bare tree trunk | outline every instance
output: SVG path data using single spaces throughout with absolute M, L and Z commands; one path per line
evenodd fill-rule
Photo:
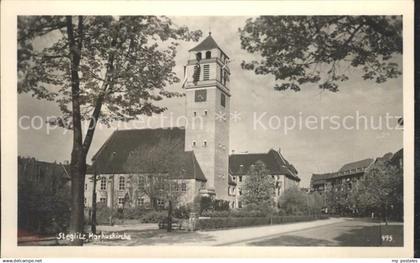
M 78 34 L 79 36 L 77 44 L 74 34 L 73 23 L 73 18 L 67 15 L 66 19 L 69 48 L 71 56 L 71 81 L 72 103 L 72 114 L 73 136 L 73 147 L 71 155 L 71 163 L 70 167 L 71 175 L 71 192 L 72 196 L 71 207 L 70 230 L 71 233 L 83 233 L 84 223 L 84 185 L 86 169 L 86 158 L 82 143 L 83 142 L 82 135 L 81 119 L 79 95 L 80 91 L 80 81 L 78 72 L 80 63 L 82 43 L 83 25 L 83 20 L 81 16 L 78 17 Z M 72 244 L 73 245 L 83 245 L 83 241 L 76 238 Z

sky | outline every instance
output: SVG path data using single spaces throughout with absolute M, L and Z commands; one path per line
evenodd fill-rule
M 273 77 L 269 75 L 261 76 L 241 69 L 240 64 L 243 60 L 259 59 L 254 54 L 250 54 L 241 49 L 238 28 L 243 27 L 247 17 L 235 16 L 231 17 L 171 17 L 176 25 L 187 25 L 191 30 L 203 30 L 202 41 L 211 32 L 213 37 L 218 44 L 231 59 L 229 65 L 231 73 L 230 81 L 231 101 L 230 109 L 239 117 L 230 121 L 230 152 L 266 153 L 269 149 L 280 149 L 284 157 L 295 166 L 301 179 L 301 187 L 308 187 L 312 173 L 322 173 L 336 171 L 346 163 L 367 158 L 375 158 L 402 148 L 403 142 L 403 130 L 370 127 L 358 129 L 333 129 L 327 125 L 322 129 L 315 129 L 307 127 L 285 130 L 284 121 L 288 115 L 304 121 L 311 116 L 319 120 L 323 117 L 337 116 L 342 119 L 347 116 L 366 116 L 378 125 L 380 116 L 383 122 L 385 116 L 403 116 L 402 93 L 402 78 L 392 79 L 379 85 L 371 81 L 364 81 L 357 70 L 348 69 L 349 80 L 340 84 L 340 91 L 336 93 L 321 90 L 315 85 L 304 85 L 301 92 L 287 91 L 275 91 L 273 87 L 275 82 Z M 34 157 L 40 160 L 63 162 L 70 159 L 72 143 L 72 134 L 59 128 L 50 130 L 44 124 L 40 129 L 21 127 L 18 132 L 18 155 Z M 40 125 L 37 117 L 56 116 L 60 112 L 55 104 L 37 100 L 26 94 L 19 94 L 18 99 L 18 117 L 27 116 Z M 96 131 L 92 145 L 88 155 L 89 160 L 115 129 L 140 127 L 138 122 L 132 122 L 123 126 L 114 124 L 110 128 L 102 127 Z M 181 80 L 183 76 L 183 67 L 187 62 L 189 49 L 198 44 L 194 42 L 182 42 L 178 47 L 174 71 Z M 168 107 L 167 115 L 179 116 L 185 113 L 185 97 L 166 99 L 161 103 Z M 179 83 L 167 89 L 182 92 Z M 396 118 L 390 120 L 391 127 L 396 127 Z M 159 122 L 153 119 L 151 123 L 157 127 Z M 401 57 L 397 57 L 396 62 L 401 63 Z

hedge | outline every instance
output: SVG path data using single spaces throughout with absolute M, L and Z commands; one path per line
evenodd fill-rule
M 98 225 L 108 225 L 110 222 L 111 213 L 113 217 L 115 223 L 115 219 L 136 219 L 140 221 L 138 222 L 145 223 L 157 223 L 161 220 L 167 217 L 168 213 L 167 211 L 144 210 L 136 208 L 128 208 L 124 209 L 123 213 L 117 209 L 112 209 L 108 207 L 104 206 L 98 206 L 97 211 L 96 217 L 96 221 Z
M 310 221 L 320 219 L 326 219 L 329 217 L 324 215 L 320 215 L 318 216 L 287 216 L 265 217 L 219 217 L 200 219 L 199 220 L 197 227 L 198 230 L 207 230 L 218 229 L 239 227 L 248 226 L 254 226 L 275 224 L 292 223 L 297 222 Z

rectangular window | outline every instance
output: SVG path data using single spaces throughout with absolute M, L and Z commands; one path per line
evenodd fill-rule
M 138 188 L 139 190 L 143 190 L 145 185 L 145 178 L 143 176 L 139 176 L 138 184 Z
M 125 190 L 125 178 L 124 177 L 120 177 L 119 180 L 119 190 Z
M 224 108 L 226 105 L 226 98 L 224 93 L 221 93 L 221 104 Z
M 210 65 L 204 65 L 203 68 L 203 80 L 209 80 L 209 69 Z
M 137 205 L 141 207 L 145 206 L 144 205 L 144 198 L 142 197 L 138 197 L 137 201 Z
M 118 203 L 119 205 L 123 205 L 124 203 L 124 198 L 118 198 Z
M 100 203 L 101 203 L 105 204 L 106 202 L 106 198 L 102 198 L 104 197 L 100 198 Z
M 157 202 L 158 207 L 159 207 L 163 208 L 165 203 L 164 200 L 158 199 Z
M 87 186 L 88 187 L 86 183 L 85 185 L 85 190 L 87 190 Z
M 106 177 L 101 177 L 100 184 L 100 190 L 106 190 Z
M 239 182 L 242 182 L 242 176 L 239 176 Z
M 182 192 L 186 192 L 187 191 L 187 187 L 186 183 L 182 183 L 181 186 L 181 190 Z

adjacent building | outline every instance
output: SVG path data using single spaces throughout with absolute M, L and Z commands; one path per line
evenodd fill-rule
M 259 161 L 263 162 L 266 168 L 269 172 L 269 176 L 273 177 L 275 192 L 275 196 L 272 196 L 276 204 L 280 195 L 287 189 L 294 186 L 298 186 L 300 179 L 297 175 L 297 171 L 294 166 L 289 163 L 283 156 L 280 150 L 276 151 L 271 149 L 266 153 L 254 153 L 232 154 L 229 159 L 229 170 L 235 185 L 231 186 L 231 192 L 235 197 L 235 207 L 242 207 L 241 200 L 240 200 L 244 183 L 247 179 L 247 174 L 253 164 Z
M 311 178 L 310 186 L 312 191 L 316 191 L 321 193 L 330 190 L 338 191 L 341 186 L 345 183 L 351 186 L 351 184 L 360 179 L 371 166 L 380 161 L 386 161 L 398 167 L 402 167 L 403 161 L 403 148 L 394 154 L 388 153 L 381 157 L 374 159 L 370 158 L 348 163 L 344 165 L 336 172 L 327 173 L 319 174 L 313 174 Z

